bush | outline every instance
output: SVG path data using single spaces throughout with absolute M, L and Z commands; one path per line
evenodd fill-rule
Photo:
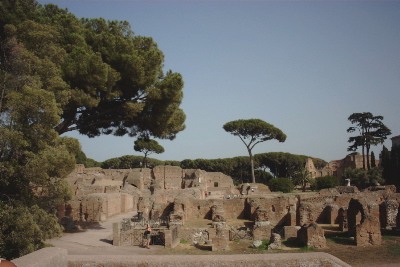
M 356 185 L 359 189 L 363 189 L 370 186 L 373 186 L 384 183 L 384 179 L 382 177 L 382 170 L 379 168 L 373 168 L 369 170 L 360 169 L 356 169 L 346 168 L 344 172 L 344 179 L 350 179 L 351 185 Z
M 284 193 L 288 193 L 294 190 L 294 185 L 291 179 L 287 178 L 273 178 L 275 179 L 271 179 L 268 183 L 270 190 L 276 192 L 276 191 L 280 191 Z
M 37 206 L 28 207 L 17 204 L 12 205 L 4 203 L 0 201 L 0 257 L 3 257 L 7 259 L 14 259 L 44 247 L 45 245 L 44 240 L 61 235 L 62 229 L 55 216 L 49 214 Z
M 335 187 L 339 185 L 337 178 L 332 176 L 323 176 L 325 177 L 320 177 L 316 178 L 314 183 L 312 183 L 313 190 L 314 189 L 319 190 L 327 188 L 331 188 Z

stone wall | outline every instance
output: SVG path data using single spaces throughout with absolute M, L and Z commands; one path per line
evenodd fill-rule
M 249 207 L 246 211 L 249 213 L 245 215 L 248 219 L 255 220 L 256 214 L 257 209 L 262 209 L 266 211 L 266 215 L 268 220 L 272 226 L 279 226 L 290 225 L 292 221 L 291 218 L 291 213 L 295 212 L 297 208 L 297 200 L 296 196 L 292 195 L 288 195 L 284 196 L 280 196 L 260 197 L 255 197 L 247 198 L 247 200 Z
M 184 174 L 183 169 L 177 166 L 157 166 L 152 169 L 154 180 L 153 185 L 155 190 L 162 189 L 181 189 L 182 187 L 182 181 L 184 177 Z
M 103 221 L 115 215 L 122 213 L 136 210 L 136 201 L 135 197 L 129 194 L 123 193 L 95 193 L 80 197 L 70 201 L 62 208 L 61 206 L 58 212 L 58 217 L 60 218 L 65 216 L 70 217 L 74 221 L 79 221 L 96 222 Z
M 206 180 L 206 188 L 209 192 L 210 191 L 214 189 L 223 190 L 227 192 L 228 193 L 235 188 L 234 187 L 231 177 L 224 174 L 220 172 L 207 172 L 207 174 L 205 178 Z

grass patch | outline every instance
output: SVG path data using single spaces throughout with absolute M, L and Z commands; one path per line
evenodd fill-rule
M 354 239 L 350 238 L 347 233 L 348 232 L 343 232 L 345 233 L 337 233 L 333 235 L 326 236 L 326 239 L 329 240 L 330 240 L 338 244 L 347 245 L 355 245 L 355 243 Z
M 188 240 L 182 239 L 180 240 L 180 244 L 188 244 Z
M 311 252 L 315 251 L 315 248 L 314 247 L 304 246 L 302 247 L 300 247 L 300 251 L 305 252 Z
M 386 241 L 396 240 L 397 239 L 396 236 L 388 235 L 382 235 L 382 239 Z
M 390 255 L 395 256 L 400 256 L 400 244 L 396 243 L 392 244 L 389 244 L 387 247 L 387 249 Z
M 268 240 L 262 240 L 262 244 L 258 247 L 256 249 L 261 251 L 266 250 L 268 250 L 268 245 L 269 247 L 270 241 Z

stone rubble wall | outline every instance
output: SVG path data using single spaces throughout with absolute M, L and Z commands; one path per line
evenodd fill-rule
M 266 211 L 266 215 L 268 220 L 272 226 L 282 225 L 289 225 L 290 219 L 290 213 L 296 211 L 297 203 L 298 201 L 295 195 L 289 195 L 285 196 L 257 197 L 247 198 L 247 202 L 249 206 L 247 217 L 252 220 L 255 220 L 256 214 L 257 209 L 262 209 Z

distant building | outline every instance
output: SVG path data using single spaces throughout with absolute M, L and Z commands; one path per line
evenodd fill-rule
M 306 170 L 310 173 L 312 178 L 327 176 L 334 176 L 341 180 L 344 174 L 344 170 L 348 168 L 354 169 L 358 169 L 363 168 L 363 158 L 361 154 L 357 153 L 351 153 L 344 158 L 340 160 L 335 160 L 331 161 L 321 169 L 316 169 L 311 158 L 307 159 L 305 166 Z M 379 160 L 374 160 L 377 167 L 380 162 Z M 398 136 L 398 141 L 400 146 L 400 136 Z M 370 161 L 371 159 L 370 155 L 369 157 Z
M 395 147 L 400 146 L 400 135 L 396 136 L 391 138 L 392 142 L 392 148 Z
M 331 176 L 333 175 L 333 171 L 330 165 L 331 164 L 328 164 L 321 169 L 317 169 L 314 164 L 311 158 L 309 158 L 306 160 L 305 169 L 310 173 L 311 177 L 311 178 L 315 178 L 325 176 Z

